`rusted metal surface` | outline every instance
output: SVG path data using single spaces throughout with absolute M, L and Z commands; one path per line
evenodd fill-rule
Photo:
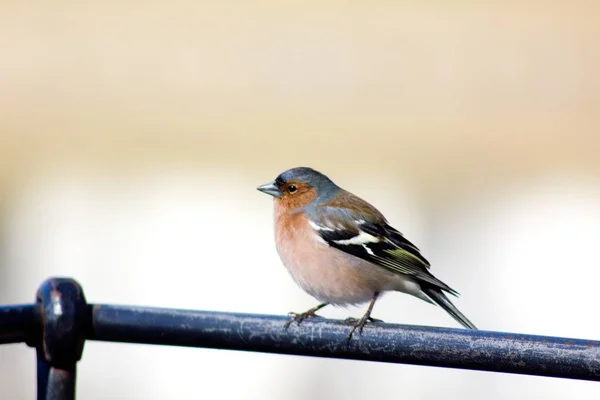
M 362 335 L 354 338 L 349 342 L 345 340 L 349 327 L 341 321 L 334 321 L 317 318 L 304 321 L 300 326 L 293 324 L 287 331 L 283 329 L 286 317 L 133 307 L 94 306 L 92 315 L 93 327 L 90 338 L 94 340 L 200 347 L 261 352 L 410 364 L 589 380 L 600 381 L 600 342 L 594 341 L 496 332 L 386 324 L 367 324 Z

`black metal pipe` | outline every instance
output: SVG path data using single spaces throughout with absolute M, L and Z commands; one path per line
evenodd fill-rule
M 600 381 L 600 341 L 482 331 L 387 324 L 369 324 L 361 336 L 356 335 L 349 343 L 345 339 L 349 326 L 343 322 L 317 318 L 305 321 L 300 327 L 294 324 L 287 331 L 283 329 L 287 317 L 156 308 L 87 304 L 80 285 L 70 279 L 49 279 L 40 286 L 35 305 L 0 306 L 0 344 L 26 341 L 31 346 L 37 348 L 38 366 L 38 400 L 72 400 L 75 395 L 76 363 L 81 357 L 85 339 L 120 342 L 186 346 L 398 363 L 590 380 Z
M 32 331 L 35 321 L 33 305 L 15 305 L 11 306 L 0 306 L 0 344 L 17 343 L 24 342 L 28 339 L 28 334 Z
M 287 319 L 280 316 L 274 316 L 103 305 L 92 306 L 92 326 L 87 339 L 106 341 L 186 346 L 262 352 L 421 365 L 588 380 L 600 381 L 600 342 L 596 341 L 508 333 L 375 323 L 367 326 L 361 336 L 356 335 L 349 343 L 345 339 L 349 326 L 342 322 L 318 318 L 307 320 L 299 326 L 294 324 L 286 331 L 282 328 Z

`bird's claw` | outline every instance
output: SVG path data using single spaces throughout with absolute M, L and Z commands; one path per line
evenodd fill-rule
M 351 317 L 346 319 L 345 322 L 347 324 L 353 324 L 353 326 L 346 337 L 346 341 L 350 341 L 352 338 L 355 331 L 358 330 L 358 334 L 361 335 L 365 326 L 368 322 L 374 323 L 383 322 L 382 320 L 373 318 L 369 316 L 364 316 L 360 319 L 353 318 Z
M 301 323 L 306 319 L 310 318 L 321 317 L 312 310 L 308 311 L 303 313 L 298 313 L 292 312 L 288 313 L 290 320 L 286 322 L 284 326 L 284 330 L 287 330 L 292 323 L 295 322 L 299 325 Z

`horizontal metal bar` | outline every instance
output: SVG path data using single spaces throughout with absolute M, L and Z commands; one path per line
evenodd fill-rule
M 35 323 L 34 309 L 34 305 L 14 305 L 10 306 L 0 306 L 0 344 L 17 343 L 26 341 L 30 332 L 31 332 Z
M 92 323 L 88 338 L 94 340 L 199 347 L 262 352 L 422 365 L 589 380 L 600 381 L 600 342 L 574 339 L 494 332 L 375 323 L 368 325 L 361 336 L 357 335 L 349 342 L 345 340 L 349 327 L 343 322 L 318 318 L 307 320 L 299 326 L 293 324 L 286 332 L 283 328 L 286 317 L 245 314 L 101 305 L 92 306 Z

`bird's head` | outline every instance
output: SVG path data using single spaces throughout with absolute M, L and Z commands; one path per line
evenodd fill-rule
M 283 203 L 288 209 L 295 209 L 306 206 L 311 203 L 316 199 L 324 200 L 334 195 L 339 189 L 328 177 L 313 169 L 306 167 L 296 167 L 283 172 L 273 181 L 258 187 L 257 190 L 275 197 L 276 201 Z

